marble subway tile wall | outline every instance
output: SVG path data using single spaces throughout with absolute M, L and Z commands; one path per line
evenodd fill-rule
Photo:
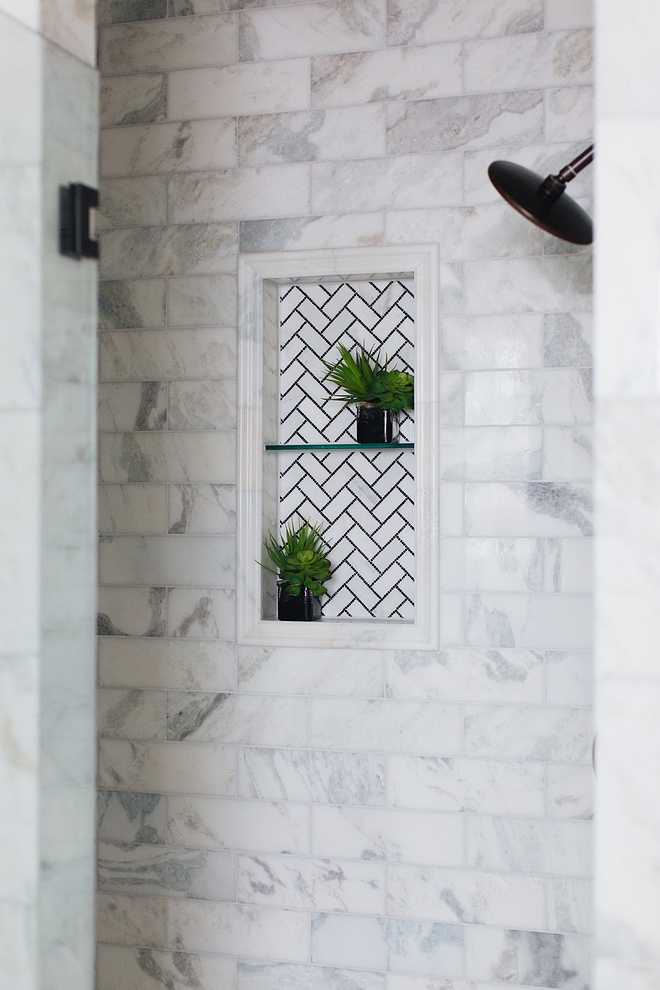
M 499 200 L 485 173 L 493 158 L 513 159 L 543 172 L 563 166 L 591 137 L 591 61 L 589 4 L 546 0 L 301 0 L 103 0 L 100 5 L 102 227 L 100 365 L 100 607 L 99 990 L 159 990 L 492 990 L 499 985 L 587 990 L 590 982 L 591 676 L 591 298 L 589 253 L 542 234 Z M 443 383 L 441 648 L 438 653 L 236 647 L 234 632 L 235 530 L 236 265 L 238 253 L 422 242 L 440 244 Z M 573 182 L 575 196 L 591 207 L 589 171 Z

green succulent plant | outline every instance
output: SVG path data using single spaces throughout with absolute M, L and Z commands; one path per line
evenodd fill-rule
M 337 362 L 323 362 L 328 370 L 325 379 L 335 385 L 339 391 L 330 396 L 331 400 L 341 401 L 346 405 L 353 403 L 375 403 L 386 409 L 400 410 L 414 407 L 414 376 L 404 371 L 388 370 L 388 361 L 381 362 L 379 346 L 368 351 L 363 345 L 357 345 L 355 356 L 342 343 L 338 347 L 340 358 Z
M 301 592 L 303 587 L 307 588 L 315 595 L 321 595 L 327 592 L 324 582 L 328 580 L 331 574 L 331 567 L 327 552 L 328 545 L 319 527 L 306 520 L 301 520 L 297 526 L 288 522 L 278 541 L 270 532 L 264 542 L 264 549 L 277 570 L 275 571 L 261 563 L 265 570 L 275 574 L 286 584 L 288 593 L 296 598 Z

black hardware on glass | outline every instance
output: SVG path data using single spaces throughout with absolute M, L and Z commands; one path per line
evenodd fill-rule
M 491 182 L 506 201 L 525 217 L 546 231 L 560 238 L 576 244 L 591 244 L 593 239 L 592 221 L 588 214 L 570 197 L 565 194 L 566 186 L 580 171 L 593 161 L 594 149 L 592 144 L 555 175 L 549 175 L 544 179 L 538 174 L 513 162 L 495 161 L 489 167 L 488 172 Z
M 98 207 L 98 191 L 81 183 L 74 183 L 67 186 L 60 186 L 59 193 L 59 249 L 61 254 L 75 259 L 99 257 L 98 241 L 90 239 L 90 209 Z

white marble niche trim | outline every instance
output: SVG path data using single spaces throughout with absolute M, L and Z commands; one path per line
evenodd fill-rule
M 429 650 L 439 649 L 439 414 L 440 350 L 438 308 L 438 248 L 437 244 L 249 254 L 239 257 L 239 346 L 237 643 L 247 645 Z M 276 525 L 276 455 L 264 452 L 265 424 L 275 422 L 277 395 L 277 284 L 301 281 L 348 281 L 367 278 L 377 279 L 414 277 L 416 298 L 415 359 L 415 528 L 416 534 L 415 621 L 371 619 L 324 619 L 314 622 L 289 623 L 262 617 L 264 611 L 273 611 L 272 588 L 263 583 L 261 561 L 264 534 Z

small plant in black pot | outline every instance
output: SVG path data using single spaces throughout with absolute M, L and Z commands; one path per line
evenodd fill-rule
M 277 570 L 273 570 L 262 563 L 261 567 L 278 576 L 278 619 L 288 621 L 312 621 L 322 618 L 321 595 L 328 593 L 324 583 L 331 576 L 331 567 L 327 552 L 328 546 L 319 528 L 306 520 L 302 520 L 297 526 L 290 523 L 286 525 L 278 541 L 270 533 L 264 543 L 264 549 Z
M 341 343 L 338 347 L 341 359 L 335 363 L 324 362 L 328 370 L 326 378 L 340 390 L 330 398 L 349 404 L 357 404 L 357 443 L 398 443 L 399 433 L 399 414 L 401 410 L 414 407 L 414 376 L 406 372 L 388 369 L 387 362 L 381 364 L 380 349 L 367 350 L 359 344 L 354 355 Z

